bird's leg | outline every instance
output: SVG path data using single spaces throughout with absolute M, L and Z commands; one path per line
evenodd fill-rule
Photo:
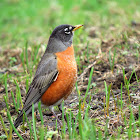
M 54 109 L 51 105 L 49 108 L 50 110 L 53 114 L 59 123 L 61 127 L 62 125 L 62 124 L 57 115 L 55 114 Z
M 59 105 L 58 106 L 58 107 L 60 111 L 62 116 L 62 104 L 61 104 Z M 65 113 L 64 114 L 64 118 L 67 123 L 68 123 L 67 120 Z

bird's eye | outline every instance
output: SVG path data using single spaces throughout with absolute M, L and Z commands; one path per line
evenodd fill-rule
M 64 31 L 68 31 L 70 29 L 66 28 L 65 27 Z
M 65 28 L 64 30 L 65 34 L 68 34 L 66 35 L 70 34 L 69 28 Z
M 71 27 L 70 25 L 69 30 L 72 30 L 72 26 Z

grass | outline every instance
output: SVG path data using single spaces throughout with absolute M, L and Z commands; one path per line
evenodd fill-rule
M 62 134 L 60 133 L 62 138 L 65 139 L 66 139 L 66 128 L 68 128 L 67 134 L 68 132 L 69 139 L 88 139 L 92 138 L 97 139 L 106 139 L 109 137 L 108 128 L 109 118 L 106 119 L 106 124 L 104 128 L 104 132 L 98 131 L 94 122 L 89 116 L 90 105 L 89 105 L 90 103 L 85 106 L 87 106 L 86 109 L 83 109 L 81 102 L 81 98 L 79 101 L 79 108 L 77 116 L 75 119 L 75 123 L 73 119 L 74 114 L 70 111 L 69 113 L 66 113 L 68 124 L 65 123 L 64 118 L 64 104 L 63 107 L 62 119 L 63 125 Z M 36 120 L 34 116 L 34 104 L 32 107 L 32 114 L 33 122 L 32 120 L 33 126 L 33 131 L 31 127 L 31 126 L 27 120 L 30 130 L 30 132 L 34 134 L 33 135 L 34 139 L 37 139 L 38 136 L 41 139 L 45 138 L 44 137 L 44 130 L 43 125 L 44 127 L 43 117 L 41 109 L 41 105 L 39 101 L 39 111 L 41 119 L 41 123 L 40 130 L 37 134 L 36 125 Z M 126 132 L 130 140 L 132 138 L 132 136 L 135 137 L 137 136 L 136 130 L 137 130 L 139 126 L 135 126 L 137 122 L 135 121 L 131 106 L 131 105 L 129 106 L 130 110 L 130 119 L 128 123 L 126 121 Z M 106 108 L 108 118 L 109 116 L 109 102 L 111 86 L 110 84 L 108 88 L 105 81 L 106 100 Z M 15 131 L 16 132 L 20 139 L 22 139 L 21 135 L 17 132 L 12 123 L 12 118 L 9 112 L 9 109 L 6 97 L 5 95 L 5 100 L 8 110 L 7 114 L 8 116 L 9 121 L 12 127 Z M 117 137 L 120 138 L 120 131 L 122 131 L 118 127 L 118 133 Z M 4 130 L 6 129 L 1 116 L 1 121 L 3 125 Z M 122 96 L 121 98 L 121 111 L 122 109 Z M 76 130 L 77 126 L 79 129 L 79 134 Z M 92 68 L 90 76 L 91 75 L 93 74 L 93 68 Z M 88 86 L 90 86 L 91 81 L 89 79 L 89 83 Z M 85 98 L 86 100 L 87 96 L 85 93 Z M 84 114 L 84 119 L 82 116 L 83 112 Z M 27 119 L 26 113 L 25 115 L 26 116 L 25 118 Z M 6 136 L 7 136 L 7 132 L 5 131 L 6 132 Z M 9 136 L 7 137 L 10 137 L 10 133 Z M 18 90 L 18 85 L 17 88 Z M 20 93 L 19 90 L 18 92 Z M 31 135 L 30 137 L 32 137 Z
M 33 123 L 33 129 L 34 139 L 37 140 L 36 127 L 36 123 L 34 113 L 34 104 L 32 104 L 32 117 L 33 121 L 32 119 Z
M 0 6 L 1 10 L 0 15 L 0 42 L 2 51 L 0 53 L 1 56 L 0 61 L 0 85 L 5 89 L 0 96 L 0 105 L 2 105 L 0 112 L 0 118 L 1 122 L 0 127 L 0 139 L 12 139 L 12 129 L 15 131 L 19 139 L 24 139 L 25 135 L 30 139 L 53 139 L 53 138 L 85 140 L 86 139 L 125 139 L 140 138 L 140 106 L 135 98 L 139 95 L 138 91 L 139 85 L 139 68 L 137 71 L 137 65 L 139 65 L 139 49 L 140 45 L 139 38 L 139 29 L 140 13 L 139 0 L 122 0 L 105 1 L 93 0 L 77 0 L 73 1 L 55 0 L 51 1 L 41 0 L 28 1 L 20 0 L 1 0 Z M 41 104 L 38 105 L 39 111 L 40 121 L 37 120 L 34 115 L 34 107 L 32 107 L 32 119 L 27 118 L 26 114 L 24 112 L 24 124 L 17 129 L 14 128 L 13 123 L 18 113 L 23 106 L 23 100 L 31 82 L 38 63 L 45 50 L 49 36 L 54 28 L 58 25 L 65 23 L 75 25 L 80 24 L 84 24 L 84 28 L 79 30 L 75 34 L 73 43 L 75 47 L 76 60 L 78 65 L 78 75 L 82 74 L 85 68 L 92 64 L 94 61 L 98 61 L 93 68 L 89 69 L 84 78 L 79 80 L 76 84 L 76 90 L 74 91 L 74 95 L 78 94 L 78 98 L 71 103 L 69 99 L 67 100 L 68 104 L 63 105 L 62 121 L 63 125 L 61 129 L 58 123 L 49 116 L 46 123 L 45 111 L 41 108 Z M 20 53 L 15 54 L 11 51 L 20 49 Z M 131 26 L 132 21 L 137 23 L 136 27 Z M 131 75 L 128 75 L 127 69 L 132 69 Z M 64 120 L 64 113 L 65 111 L 68 124 Z M 118 75 L 123 76 L 115 83 Z M 21 132 L 27 131 L 27 133 L 23 136 Z M 3 109 L 3 101 L 6 105 Z M 12 114 L 13 106 L 15 111 Z M 93 108 L 97 106 L 97 110 Z M 73 99 L 76 97 L 72 95 Z
M 3 34 L 2 35 L 1 43 L 6 47 L 9 47 L 6 45 L 10 44 L 10 47 L 15 48 L 15 46 L 24 46 L 24 43 L 27 39 L 31 43 L 33 43 L 32 40 L 38 40 L 40 45 L 40 43 L 50 36 L 49 35 L 48 33 L 52 31 L 54 27 L 60 24 L 66 23 L 73 24 L 82 24 L 89 25 L 93 24 L 96 25 L 100 25 L 102 22 L 102 25 L 109 26 L 104 24 L 112 24 L 112 19 L 116 26 L 117 26 L 129 21 L 133 20 L 136 10 L 134 9 L 139 9 L 138 6 L 138 1 L 133 2 L 129 1 L 131 5 L 131 9 L 127 11 L 128 5 L 127 6 L 128 0 L 124 0 L 124 2 L 123 3 L 118 1 L 98 1 L 94 0 L 94 1 L 89 0 L 81 2 L 80 0 L 76 0 L 76 2 L 71 3 L 71 0 L 66 1 L 68 2 L 58 0 L 54 0 L 53 2 L 42 0 L 39 2 L 36 0 L 34 2 L 30 1 L 20 1 L 8 0 L 4 2 L 3 0 L 2 1 L 0 5 L 2 11 L 5 11 L 0 13 L 1 20 L 0 21 L 0 30 Z M 124 15 L 114 10 L 118 8 L 122 10 L 122 6 L 123 8 L 123 14 Z M 7 10 L 4 10 L 6 6 Z M 110 20 L 107 23 L 106 20 Z M 72 18 L 71 17 L 70 19 L 71 15 L 73 15 Z M 82 31 L 81 35 L 84 32 Z M 123 16 L 123 18 L 119 19 Z M 113 9 L 110 8 L 113 7 Z M 114 18 L 111 17 L 114 16 Z M 25 10 L 20 10 L 23 9 Z M 2 25 L 4 24 L 5 26 Z M 45 42 L 46 43 L 47 39 Z

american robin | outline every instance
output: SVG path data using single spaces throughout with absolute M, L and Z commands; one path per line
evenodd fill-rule
M 60 25 L 55 28 L 50 36 L 46 50 L 39 64 L 32 82 L 29 87 L 29 89 L 26 96 L 23 109 L 20 113 L 14 123 L 14 126 L 17 128 L 22 121 L 23 114 L 23 110 L 24 110 L 27 115 L 32 111 L 32 104 L 34 104 L 36 110 L 38 106 L 38 103 L 41 99 L 41 103 L 50 109 L 50 110 L 59 122 L 61 122 L 60 121 L 52 108 L 57 105 L 62 114 L 62 108 L 61 104 L 63 100 L 67 99 L 67 98 L 72 91 L 76 81 L 77 77 L 77 65 L 75 59 L 73 46 L 72 44 L 74 31 L 78 29 L 84 25 L 78 25 L 74 26 L 64 24 L 66 25 Z

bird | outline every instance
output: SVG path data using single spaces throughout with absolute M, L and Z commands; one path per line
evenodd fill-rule
M 58 121 L 61 125 L 61 121 L 58 118 L 54 111 L 54 106 L 58 106 L 59 109 L 62 115 L 62 101 L 67 99 L 68 96 L 72 93 L 77 77 L 77 64 L 75 59 L 73 43 L 73 36 L 75 31 L 83 26 L 84 25 L 78 25 L 74 26 L 72 25 L 64 24 L 56 27 L 52 32 L 49 38 L 48 44 L 46 48 L 45 52 L 40 61 L 37 68 L 36 72 L 27 92 L 25 99 L 23 108 L 15 120 L 14 123 L 15 128 L 16 128 L 22 123 L 24 110 L 27 116 L 32 112 L 32 105 L 33 103 L 36 110 L 38 106 L 38 102 L 41 101 L 42 106 L 44 106 L 48 108 Z

